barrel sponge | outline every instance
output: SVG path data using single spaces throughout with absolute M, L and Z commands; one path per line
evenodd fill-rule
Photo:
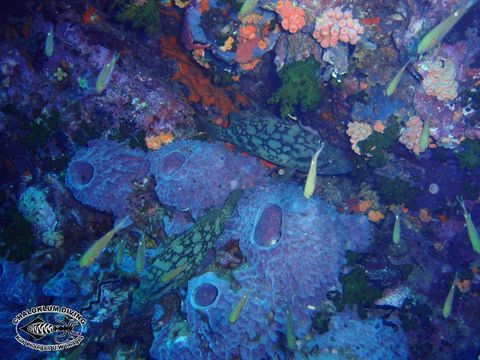
M 226 149 L 222 143 L 210 143 L 198 141 L 185 141 L 181 140 L 165 145 L 161 149 L 150 154 L 151 170 L 156 179 L 156 190 L 158 197 L 162 204 L 175 207 L 180 210 L 190 210 L 194 217 L 198 218 L 209 208 L 222 206 L 230 192 L 234 189 L 239 188 L 247 189 L 253 186 L 263 185 L 267 180 L 267 172 L 254 157 L 243 156 L 238 153 Z
M 242 198 L 238 204 L 238 213 L 228 226 L 223 239 L 240 239 L 240 247 L 251 267 L 236 271 L 234 275 L 242 286 L 252 286 L 248 284 L 262 284 L 273 291 L 271 308 L 275 309 L 276 319 L 280 324 L 284 324 L 284 315 L 288 304 L 291 304 L 293 317 L 299 325 L 296 329 L 297 337 L 305 335 L 311 325 L 311 314 L 307 309 L 307 305 L 320 306 L 327 292 L 334 286 L 339 287 L 338 278 L 340 270 L 345 261 L 345 254 L 347 249 L 358 251 L 366 248 L 370 239 L 369 223 L 364 215 L 342 215 L 325 202 L 315 197 L 307 201 L 303 195 L 303 189 L 295 184 L 282 183 L 263 188 L 259 188 Z
M 66 172 L 66 184 L 76 199 L 82 203 L 101 211 L 112 212 L 117 216 L 124 216 L 128 207 L 127 198 L 132 189 L 132 184 L 136 181 L 140 182 L 148 174 L 149 164 L 144 152 L 140 150 L 134 150 L 125 145 L 112 141 L 98 140 L 90 143 L 89 147 L 79 150 L 71 160 Z

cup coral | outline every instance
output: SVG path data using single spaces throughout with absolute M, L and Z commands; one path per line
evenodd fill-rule
M 364 29 L 356 19 L 353 19 L 351 10 L 343 12 L 339 6 L 334 9 L 332 8 L 327 9 L 322 15 L 321 17 L 317 18 L 313 36 L 320 44 L 324 48 L 335 47 L 339 41 L 345 42 L 354 45 L 358 42 L 360 38 L 359 35 L 363 34 Z
M 453 61 L 450 59 L 437 58 L 436 60 L 427 64 L 428 73 L 422 82 L 423 90 L 424 88 L 426 94 L 430 96 L 435 96 L 439 101 L 452 100 L 458 96 L 458 83 L 455 79 L 456 75 L 456 70 Z
M 279 1 L 276 6 L 275 10 L 280 16 L 282 20 L 281 23 L 283 29 L 287 30 L 292 33 L 295 33 L 302 28 L 305 24 L 305 11 L 302 9 L 296 6 L 290 1 L 286 0 L 287 1 Z
M 360 155 L 361 153 L 359 147 L 357 146 L 358 142 L 365 140 L 373 132 L 372 128 L 369 124 L 365 123 L 357 122 L 350 122 L 347 129 L 346 134 L 350 137 L 350 141 L 352 145 L 352 149 L 356 154 Z
M 423 127 L 423 123 L 418 116 L 413 116 L 406 122 L 406 127 L 401 130 L 401 135 L 399 141 L 407 147 L 407 149 L 412 150 L 417 156 L 420 152 L 420 146 L 419 148 L 420 139 Z

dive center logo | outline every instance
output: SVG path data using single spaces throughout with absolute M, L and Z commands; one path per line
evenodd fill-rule
M 15 325 L 17 334 L 15 338 L 20 344 L 32 349 L 42 351 L 55 351 L 67 349 L 79 345 L 84 338 L 84 327 L 87 321 L 80 313 L 74 310 L 63 306 L 53 305 L 42 305 L 30 308 L 16 315 L 12 322 Z

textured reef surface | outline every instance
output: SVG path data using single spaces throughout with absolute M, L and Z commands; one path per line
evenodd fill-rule
M 480 0 L 391 1 L 287 0 L 208 0 L 22 1 L 4 0 L 0 14 L 0 344 L 3 359 L 121 359 L 250 360 L 367 359 L 478 360 L 480 353 L 480 196 Z M 44 305 L 61 305 L 78 312 L 85 320 L 85 325 L 54 314 L 30 313 Z M 37 349 L 53 343 L 63 347 L 75 339 L 66 350 Z M 23 312 L 28 316 L 18 324 L 11 320 Z

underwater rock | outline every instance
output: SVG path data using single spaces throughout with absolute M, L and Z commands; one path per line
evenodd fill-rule
M 91 142 L 89 147 L 79 150 L 71 160 L 66 171 L 66 185 L 70 190 L 75 198 L 83 204 L 107 212 L 112 212 L 118 217 L 125 215 L 128 208 L 127 198 L 132 189 L 132 183 L 135 181 L 139 182 L 147 175 L 149 164 L 144 153 L 139 150 L 133 150 L 124 145 L 111 141 L 100 140 Z
M 156 190 L 158 197 L 162 204 L 175 207 L 180 210 L 189 210 L 195 219 L 199 217 L 211 206 L 221 206 L 231 191 L 238 188 L 247 189 L 254 186 L 263 185 L 267 182 L 267 172 L 254 157 L 246 157 L 228 150 L 220 143 L 209 143 L 197 141 L 177 141 L 164 146 L 160 150 L 150 153 L 151 171 L 156 179 Z
M 0 287 L 2 290 L 0 294 L 0 302 L 7 304 L 26 304 L 29 300 L 34 298 L 35 294 L 35 286 L 32 281 L 27 278 L 22 265 L 18 263 L 2 260 L 0 271 Z
M 307 172 L 310 166 L 312 156 L 318 149 L 323 140 L 314 132 L 302 127 L 297 123 L 270 115 L 260 115 L 247 112 L 231 114 L 228 128 L 210 124 L 204 124 L 213 137 L 229 142 L 235 145 L 241 150 L 277 165 L 282 166 L 290 170 L 295 170 Z M 329 175 L 342 174 L 351 171 L 351 166 L 348 159 L 339 148 L 326 143 L 317 162 L 317 173 Z
M 399 328 L 395 329 L 384 324 L 381 319 L 373 319 L 361 321 L 352 313 L 344 312 L 346 313 L 336 314 L 331 318 L 328 332 L 321 335 L 315 334 L 314 338 L 306 343 L 302 349 L 303 353 L 310 359 L 348 359 L 352 358 L 357 359 L 382 360 L 405 360 L 409 358 L 408 343 L 405 333 Z M 304 359 L 298 353 L 295 359 Z

